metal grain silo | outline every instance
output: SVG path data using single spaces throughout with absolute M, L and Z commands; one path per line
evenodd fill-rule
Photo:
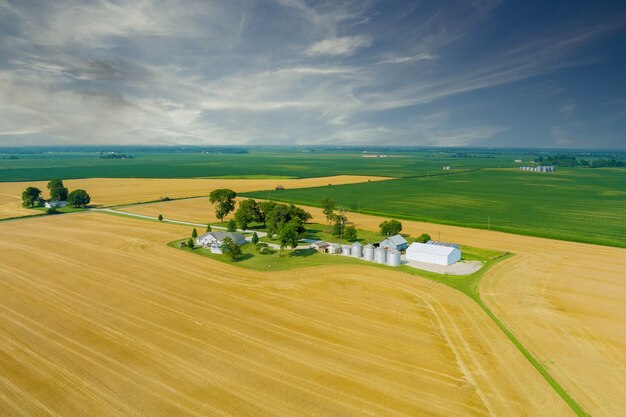
M 342 254 L 345 256 L 351 256 L 351 246 L 349 245 L 342 245 Z
M 358 242 L 354 242 L 351 248 L 351 253 L 352 257 L 358 258 L 362 258 L 363 256 L 363 245 Z
M 377 247 L 374 252 L 375 258 L 377 263 L 382 264 L 386 263 L 386 250 L 380 247 Z
M 401 263 L 401 253 L 398 251 L 393 249 L 388 251 L 387 256 L 387 264 L 390 266 L 399 266 Z
M 368 261 L 374 261 L 374 248 L 371 244 L 367 244 L 369 245 L 364 246 L 363 251 L 363 258 Z

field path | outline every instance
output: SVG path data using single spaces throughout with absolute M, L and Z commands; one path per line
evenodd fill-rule
M 242 269 L 167 247 L 166 243 L 188 232 L 188 226 L 156 223 L 91 211 L 69 215 L 48 216 L 0 224 L 0 410 L 1 414 L 39 416 L 129 416 L 152 415 L 175 416 L 416 416 L 537 416 L 548 410 L 554 416 L 572 416 L 571 411 L 474 302 L 453 289 L 419 277 L 362 266 L 319 267 L 269 274 Z M 34 241 L 32 235 L 56 237 Z

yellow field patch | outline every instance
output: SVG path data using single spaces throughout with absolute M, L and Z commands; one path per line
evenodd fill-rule
M 113 416 L 188 416 L 419 416 L 503 416 L 572 415 L 564 403 L 473 301 L 454 289 L 411 275 L 364 266 L 320 267 L 270 274 L 242 269 L 167 247 L 166 243 L 188 232 L 189 228 L 89 212 L 0 223 L 0 414 L 15 416 Z
M 345 184 L 390 179 L 385 177 L 340 175 L 329 177 L 294 179 L 157 179 L 95 178 L 64 181 L 65 186 L 71 190 L 79 188 L 85 189 L 91 196 L 92 204 L 105 205 L 127 204 L 155 200 L 165 197 L 174 198 L 208 195 L 215 188 L 229 188 L 239 192 L 273 189 L 278 185 L 283 185 L 286 189 Z M 30 182 L 10 182 L 0 183 L 0 218 L 12 217 L 18 215 L 32 214 L 32 211 L 21 207 L 21 193 L 27 186 L 33 186 L 42 190 L 45 198 L 49 196 L 46 188 L 47 182 L 43 181 L 34 181 Z

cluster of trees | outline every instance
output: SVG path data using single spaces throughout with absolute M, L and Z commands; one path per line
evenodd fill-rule
M 625 162 L 614 157 L 593 159 L 593 160 L 578 159 L 572 155 L 553 155 L 541 156 L 533 160 L 538 163 L 545 164 L 556 165 L 562 167 L 576 167 L 576 166 L 593 168 L 608 167 L 622 167 L 626 166 Z
M 112 152 L 114 153 L 101 153 L 100 156 L 101 159 L 134 159 L 133 155 L 129 155 L 121 153 L 116 153 Z
M 354 242 L 358 239 L 356 227 L 352 226 L 347 226 L 348 219 L 345 215 L 345 210 L 342 208 L 338 208 L 337 203 L 329 198 L 324 198 L 321 203 L 323 213 L 331 226 L 331 235 L 345 239 L 350 242 Z M 336 209 L 339 212 L 335 212 Z
M 62 180 L 58 178 L 53 178 L 47 185 L 50 196 L 50 201 L 66 201 L 71 207 L 79 208 L 87 206 L 90 202 L 90 196 L 85 190 L 81 189 L 73 190 L 71 193 L 64 185 Z M 27 187 L 22 194 L 22 204 L 26 207 L 33 207 L 36 205 L 41 206 L 45 202 L 41 196 L 42 191 L 35 187 Z
M 379 225 L 379 229 L 381 234 L 387 236 L 392 236 L 398 234 L 402 231 L 402 225 L 400 221 L 394 220 L 387 220 L 389 221 L 384 221 Z

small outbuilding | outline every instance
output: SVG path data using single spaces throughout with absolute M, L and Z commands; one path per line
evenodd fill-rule
M 339 244 L 338 244 L 334 243 L 336 244 L 331 244 L 328 246 L 327 253 L 332 254 L 340 254 L 342 251 L 342 246 Z
M 398 235 L 391 236 L 387 238 L 379 243 L 379 247 L 386 249 L 392 249 L 400 251 L 407 249 L 409 243 L 401 235 L 397 234 Z
M 321 253 L 327 253 L 330 246 L 331 245 L 327 242 L 323 241 L 318 241 L 311 244 L 311 248 Z
M 461 251 L 457 245 L 434 242 L 423 243 L 413 242 L 408 248 L 406 252 L 406 261 L 412 261 L 421 262 L 447 266 L 458 262 L 461 258 Z
M 57 208 L 66 207 L 67 205 L 67 201 L 47 201 L 49 202 L 45 202 L 45 208 Z

